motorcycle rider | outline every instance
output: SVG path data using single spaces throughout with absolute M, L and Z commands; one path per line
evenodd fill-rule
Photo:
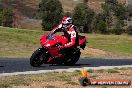
M 61 46 L 59 46 L 60 49 L 67 48 L 69 48 L 77 44 L 78 43 L 78 39 L 77 36 L 78 38 L 78 33 L 77 33 L 75 25 L 73 25 L 73 21 L 71 17 L 67 16 L 66 17 L 62 17 L 64 18 L 62 19 L 60 24 L 56 27 L 54 28 L 57 29 L 62 29 L 64 33 L 64 35 L 69 41 L 69 42 Z

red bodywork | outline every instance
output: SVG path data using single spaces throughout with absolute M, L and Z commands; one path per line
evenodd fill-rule
M 64 36 L 62 36 L 54 35 L 55 30 L 52 30 L 52 31 L 45 34 L 41 37 L 41 42 L 40 43 L 42 47 L 47 49 L 50 55 L 51 56 L 47 62 L 48 63 L 49 63 L 53 62 L 55 56 L 56 57 L 60 57 L 55 61 L 54 62 L 55 63 L 56 63 L 60 61 L 62 58 L 63 60 L 63 55 L 59 52 L 59 48 L 57 47 L 59 44 L 62 45 L 66 44 L 68 41 L 68 39 Z M 79 45 L 77 46 L 79 46 L 85 43 L 86 42 L 86 38 L 85 37 L 79 40 Z

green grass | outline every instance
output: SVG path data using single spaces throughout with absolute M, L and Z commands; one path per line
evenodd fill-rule
M 81 74 L 80 72 L 76 72 L 70 73 L 67 72 L 63 73 L 47 73 L 43 74 L 31 75 L 24 75 L 14 76 L 4 77 L 0 77 L 0 88 L 12 88 L 12 86 L 19 86 L 21 85 L 28 86 L 33 83 L 38 82 L 55 82 L 57 81 L 66 82 L 65 85 L 69 84 L 72 85 L 78 85 L 78 83 L 74 82 L 72 78 L 72 77 L 76 77 L 77 75 L 81 75 Z M 50 85 L 48 86 L 46 87 L 48 88 L 53 88 L 56 86 Z
M 71 86 L 69 85 L 74 86 L 80 86 L 78 81 L 76 80 L 79 79 L 81 76 L 81 72 L 64 72 L 58 73 L 56 72 L 50 73 L 51 72 L 43 74 L 29 75 L 24 75 L 12 76 L 4 77 L 0 77 L 0 88 L 12 88 L 12 86 L 29 86 L 34 83 L 47 83 L 59 81 L 60 82 L 64 82 L 64 86 L 68 85 Z M 110 69 L 106 70 L 106 69 L 103 70 L 102 68 L 103 72 L 101 72 L 102 75 L 104 72 L 108 72 L 110 76 L 110 74 L 118 73 L 119 75 L 131 76 L 131 73 L 130 75 L 128 74 L 129 75 L 125 74 L 120 74 L 121 73 L 125 71 L 126 69 L 121 72 L 118 72 L 121 70 Z M 97 71 L 98 72 L 92 73 L 90 73 L 90 79 L 98 79 L 99 74 L 101 73 Z M 54 88 L 57 87 L 51 84 L 47 85 L 46 84 L 46 88 Z M 129 68 L 128 71 L 132 69 L 130 68 Z M 75 78 L 77 77 L 77 79 L 73 79 Z
M 31 54 L 35 49 L 39 47 L 39 41 L 42 34 L 44 34 L 44 32 L 36 31 L 32 31 L 19 29 L 9 28 L 0 27 L 0 57 L 27 57 L 31 56 Z
M 13 88 L 10 86 L 14 85 L 16 86 L 23 85 L 27 85 L 28 87 L 30 80 L 26 80 L 28 79 L 24 76 L 13 76 L 11 77 L 1 77 L 0 80 L 0 88 Z
M 57 88 L 57 87 L 49 85 L 44 88 Z
M 121 73 L 117 70 L 113 69 L 108 69 L 107 72 L 110 73 Z
M 94 73 L 94 70 L 92 69 L 88 69 L 87 72 L 92 73 Z
M 39 46 L 40 48 L 40 40 L 41 36 L 46 32 L 40 31 L 33 31 L 24 29 L 20 29 L 10 28 L 0 27 L 0 57 L 26 57 L 24 58 L 30 57 L 34 50 L 36 50 Z M 108 51 L 115 54 L 125 56 L 132 56 L 132 36 L 124 35 L 110 35 L 92 34 L 80 34 L 87 36 L 87 39 L 89 43 L 87 45 L 88 47 L 100 49 L 106 51 Z
M 111 52 L 115 54 L 121 55 L 132 56 L 132 36 L 124 35 L 107 35 L 93 34 L 86 34 L 88 35 L 84 34 L 87 36 L 88 43 L 89 41 L 88 47 L 101 49 L 102 50 Z
M 74 85 L 78 85 L 78 83 L 70 81 L 69 80 L 66 84 Z
M 116 70 L 132 70 L 132 67 L 123 67 L 121 68 L 113 68 Z

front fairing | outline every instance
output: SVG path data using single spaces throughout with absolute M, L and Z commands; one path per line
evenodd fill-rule
M 41 43 L 40 43 L 42 47 L 51 47 L 57 44 L 58 43 L 62 45 L 63 45 L 68 42 L 68 39 L 63 36 L 61 36 L 55 35 L 56 31 L 54 30 L 52 30 L 52 31 L 48 33 L 43 35 L 41 38 Z
M 41 43 L 40 41 L 41 46 L 46 47 L 50 47 L 56 44 L 57 42 L 57 40 L 53 39 L 47 39 L 48 35 L 47 33 L 47 35 L 43 35 L 41 38 Z

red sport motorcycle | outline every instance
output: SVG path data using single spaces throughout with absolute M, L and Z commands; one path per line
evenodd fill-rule
M 78 42 L 79 40 L 78 44 L 68 49 L 60 49 L 59 46 L 62 45 L 63 45 L 68 42 L 68 39 L 64 37 L 66 36 L 61 35 L 63 36 L 55 35 L 55 34 L 57 30 L 55 29 L 43 35 L 40 40 L 40 43 L 42 47 L 36 50 L 32 55 L 30 59 L 30 65 L 34 67 L 38 67 L 42 65 L 43 63 L 46 64 L 60 64 L 69 65 L 73 65 L 79 60 L 81 52 L 80 53 L 80 48 L 84 49 L 86 45 L 87 41 L 86 42 L 86 38 L 87 37 L 78 35 Z

